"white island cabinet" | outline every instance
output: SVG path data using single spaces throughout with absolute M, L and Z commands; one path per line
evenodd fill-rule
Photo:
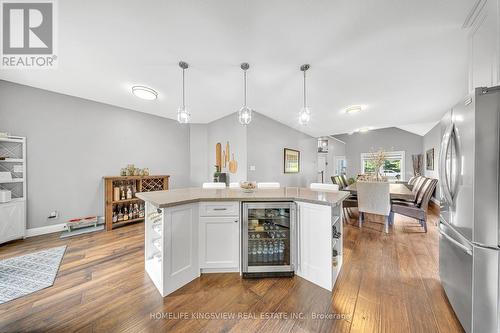
M 293 250 L 291 258 L 293 266 L 297 275 L 330 291 L 334 286 L 342 265 L 342 202 L 350 193 L 339 191 L 317 191 L 306 188 L 257 189 L 252 193 L 246 193 L 238 189 L 216 189 L 187 188 L 164 191 L 137 193 L 137 197 L 146 202 L 145 236 L 145 269 L 162 296 L 166 296 L 200 276 L 201 273 L 224 272 L 241 272 L 242 246 L 242 204 L 249 202 L 294 202 L 298 208 L 296 233 L 292 239 L 296 240 L 291 245 Z
M 200 207 L 199 236 L 200 240 L 199 244 L 200 268 L 202 273 L 221 272 L 239 272 L 239 262 L 240 253 L 239 249 L 240 233 L 239 202 L 212 202 L 201 202 Z
M 337 236 L 342 233 L 342 229 L 341 216 L 342 212 L 341 205 L 333 206 L 335 207 L 301 202 L 297 202 L 298 213 L 297 224 L 298 239 L 297 250 L 297 270 L 296 274 L 305 279 L 330 291 L 332 291 L 342 264 L 341 255 L 341 250 L 342 238 Z
M 149 275 L 162 295 L 165 296 L 178 289 L 196 278 L 200 276 L 198 249 L 198 204 L 188 204 L 162 209 L 158 209 L 149 203 L 146 203 L 146 226 L 145 237 L 146 242 L 145 251 L 146 269 Z

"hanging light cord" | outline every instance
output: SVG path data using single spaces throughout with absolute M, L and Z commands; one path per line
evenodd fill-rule
M 306 70 L 304 70 L 303 73 L 303 91 L 304 99 L 303 97 L 304 104 L 304 108 L 306 108 Z
M 185 70 L 183 67 L 182 72 L 182 97 L 183 109 L 185 109 Z
M 247 74 L 245 69 L 244 71 L 244 104 L 245 108 L 247 104 Z

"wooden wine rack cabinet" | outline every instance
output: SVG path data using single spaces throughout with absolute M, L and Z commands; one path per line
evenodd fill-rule
M 113 189 L 115 184 L 119 185 L 125 182 L 135 183 L 136 192 L 146 192 L 168 190 L 169 186 L 169 175 L 155 175 L 153 176 L 126 176 L 104 177 L 105 187 L 105 222 L 107 231 L 111 230 L 114 228 L 131 223 L 144 221 L 144 217 L 126 220 L 113 223 L 112 219 L 113 215 L 113 210 L 116 206 L 134 203 L 144 203 L 141 199 L 135 197 L 131 199 L 121 200 L 115 201 L 113 197 Z

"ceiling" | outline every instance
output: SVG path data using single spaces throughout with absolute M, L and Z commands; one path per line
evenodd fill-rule
M 470 0 L 388 0 L 368 1 L 364 0 L 336 1 L 285 0 L 167 1 L 133 1 L 85 0 L 58 1 L 58 68 L 50 70 L 0 70 L 0 78 L 15 82 L 174 119 L 181 100 L 181 75 L 178 61 L 183 60 L 191 64 L 186 74 L 186 101 L 195 123 L 210 122 L 238 110 L 243 102 L 242 72 L 238 65 L 244 61 L 251 63 L 248 73 L 248 104 L 258 112 L 314 136 L 328 135 L 349 132 L 361 127 L 416 126 L 437 121 L 446 110 L 463 97 L 467 90 L 466 77 L 466 31 L 460 28 L 473 4 Z M 311 123 L 305 127 L 299 126 L 297 120 L 302 101 L 302 74 L 298 67 L 304 63 L 312 64 L 308 74 L 308 103 L 312 112 Z M 129 92 L 133 84 L 146 85 L 158 91 L 160 97 L 155 101 L 140 100 Z M 366 105 L 366 111 L 351 115 L 343 114 L 342 109 L 351 104 Z

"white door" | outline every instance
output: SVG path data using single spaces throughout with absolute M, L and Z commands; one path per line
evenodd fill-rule
M 335 159 L 335 175 L 339 175 L 347 173 L 346 172 L 347 162 L 345 156 L 336 156 Z
M 325 154 L 318 154 L 318 167 L 317 182 L 322 183 L 323 183 L 326 181 L 327 173 L 327 155 Z
M 239 271 L 239 232 L 240 226 L 238 217 L 200 217 L 200 268 L 210 269 L 214 271 L 221 268 L 221 271 Z
M 4 203 L 0 204 L 0 243 L 19 238 L 23 238 L 25 235 L 25 221 L 24 217 L 25 211 L 25 201 L 19 201 L 15 202 Z
M 330 291 L 332 290 L 332 249 L 331 226 L 331 206 L 319 205 L 298 202 L 298 209 L 298 268 L 297 275 Z
M 198 250 L 198 204 L 189 204 L 165 209 L 165 216 L 164 223 L 165 227 L 164 236 L 164 252 L 166 260 L 164 264 L 164 296 L 172 292 L 200 276 Z

